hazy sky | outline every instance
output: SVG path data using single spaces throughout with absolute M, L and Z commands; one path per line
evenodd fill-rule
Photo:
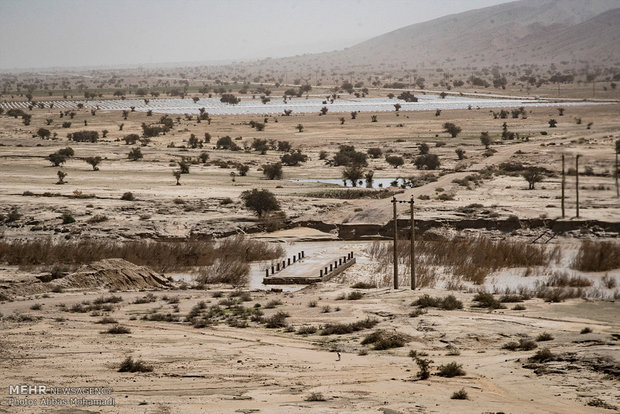
M 0 69 L 33 67 L 117 65 L 174 62 L 191 62 L 278 57 L 340 49 L 401 27 L 450 14 L 507 2 L 506 0 L 216 0 L 0 0 Z

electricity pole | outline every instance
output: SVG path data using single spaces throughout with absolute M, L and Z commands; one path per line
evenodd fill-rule
M 562 218 L 565 218 L 565 156 L 566 155 L 562 154 L 562 171 L 561 192 L 561 204 Z
M 616 197 L 620 197 L 620 190 L 618 187 L 618 175 L 620 175 L 620 171 L 618 169 L 618 154 L 620 154 L 620 140 L 619 140 L 617 141 L 616 142 Z
M 393 224 L 394 228 L 393 241 L 393 251 L 394 281 L 393 280 L 394 289 L 398 289 L 398 264 L 397 241 L 398 234 L 397 221 L 397 201 L 394 195 L 392 201 L 393 205 Z
M 579 177 L 578 162 L 580 155 L 576 155 L 575 163 L 575 167 L 576 187 L 576 216 L 578 219 L 580 215 L 579 210 Z
M 414 197 L 412 194 L 410 201 L 409 200 L 410 206 L 411 233 L 410 248 L 410 264 L 411 286 L 411 290 L 415 290 L 416 286 L 415 267 L 415 231 L 414 224 L 415 226 L 414 217 Z

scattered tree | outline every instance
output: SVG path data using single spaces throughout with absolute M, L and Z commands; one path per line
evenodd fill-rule
M 438 156 L 435 154 L 424 154 L 426 155 L 421 155 L 417 157 L 414 161 L 414 163 L 418 169 L 425 169 L 432 170 L 440 168 L 440 162 Z
M 40 128 L 37 130 L 37 134 L 40 138 L 45 139 L 49 138 L 51 135 L 51 131 L 45 128 Z
M 486 130 L 485 132 L 481 132 L 480 138 L 481 144 L 485 146 L 485 149 L 488 149 L 492 142 L 489 134 Z
M 64 181 L 64 179 L 67 175 L 67 173 L 61 170 L 60 170 L 57 172 L 58 180 L 56 184 L 57 184 L 61 185 L 66 183 L 66 181 Z
M 237 169 L 239 173 L 240 176 L 246 176 L 250 168 L 248 165 L 243 164 L 239 164 L 237 167 Z
M 383 153 L 381 149 L 382 148 L 375 147 L 367 149 L 367 152 L 370 157 L 374 159 L 377 159 L 381 157 Z
M 172 173 L 176 180 L 176 185 L 179 186 L 181 185 L 180 180 L 182 174 L 181 170 L 173 170 L 173 172 Z
M 52 164 L 55 168 L 66 162 L 67 157 L 63 155 L 58 152 L 48 155 L 48 159 Z
M 184 158 L 180 161 L 178 161 L 179 169 L 181 172 L 181 174 L 189 174 L 190 166 L 189 162 Z
M 95 156 L 93 157 L 87 157 L 85 160 L 86 162 L 92 166 L 93 171 L 97 171 L 99 170 L 98 165 L 99 164 L 101 163 L 102 159 L 100 156 Z
M 444 131 L 450 134 L 452 138 L 455 138 L 462 130 L 461 128 L 450 122 L 447 122 L 443 124 Z
M 457 148 L 455 151 L 459 160 L 463 160 L 465 157 L 465 153 L 466 151 L 460 148 Z
M 259 217 L 268 212 L 280 210 L 280 206 L 274 194 L 268 190 L 264 189 L 260 190 L 256 189 L 245 191 L 241 194 L 241 198 L 244 202 L 246 208 L 255 212 Z
M 278 179 L 278 180 L 282 178 L 282 165 L 280 162 L 276 162 L 278 163 L 266 164 L 262 166 L 263 170 L 263 174 L 270 180 Z
M 352 186 L 355 187 L 357 186 L 357 182 L 363 177 L 364 177 L 364 173 L 362 169 L 359 165 L 352 165 L 343 169 L 342 173 L 342 177 L 346 185 L 346 180 L 350 180 L 352 182 Z
M 386 162 L 395 168 L 399 168 L 398 167 L 403 165 L 404 161 L 403 157 L 394 155 L 388 155 L 390 156 L 386 156 Z
M 528 183 L 530 191 L 535 189 L 535 184 L 542 181 L 544 178 L 544 169 L 537 167 L 528 167 L 522 174 L 522 175 Z

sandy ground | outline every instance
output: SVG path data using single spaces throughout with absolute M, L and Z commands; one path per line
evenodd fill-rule
M 611 411 L 586 405 L 596 397 L 610 404 L 618 403 L 617 379 L 601 372 L 602 358 L 617 359 L 618 303 L 574 300 L 552 305 L 537 299 L 524 302 L 526 309 L 489 311 L 470 307 L 472 294 L 455 293 L 465 304 L 465 310 L 445 311 L 433 309 L 418 317 L 407 316 L 414 308 L 409 304 L 422 293 L 406 290 L 370 289 L 360 301 L 337 300 L 351 277 L 360 277 L 354 266 L 340 279 L 292 293 L 253 292 L 247 306 L 279 299 L 283 303 L 274 310 L 265 310 L 266 316 L 282 310 L 290 315 L 287 321 L 294 327 L 377 318 L 377 328 L 409 334 L 410 340 L 404 347 L 379 352 L 359 343 L 369 330 L 347 335 L 298 335 L 283 329 L 266 329 L 255 323 L 244 329 L 221 325 L 197 329 L 183 323 L 142 321 L 140 316 L 154 312 L 173 312 L 171 305 L 162 300 L 163 292 L 156 292 L 157 302 L 139 305 L 130 303 L 145 293 L 117 292 L 124 299 L 107 314 L 132 331 L 126 335 L 104 335 L 99 332 L 108 326 L 93 323 L 101 317 L 59 311 L 57 307 L 95 299 L 104 293 L 64 293 L 1 304 L 0 310 L 6 315 L 16 312 L 40 318 L 33 322 L 2 322 L 2 391 L 14 384 L 45 384 L 49 386 L 90 386 L 111 388 L 116 407 L 80 407 L 92 412 L 128 413 L 271 412 L 400 412 L 469 412 L 593 413 Z M 575 357 L 569 362 L 546 363 L 546 374 L 523 367 L 534 352 L 501 350 L 502 344 L 526 336 L 534 337 L 543 332 L 551 333 L 554 339 L 537 345 L 550 348 L 554 354 Z M 429 380 L 417 380 L 417 364 L 408 355 L 410 350 L 427 353 L 434 366 L 454 361 L 463 365 L 466 375 L 447 379 L 433 374 Z M 201 299 L 212 305 L 218 301 L 208 291 L 165 291 L 166 296 L 178 296 L 181 316 Z M 116 373 L 119 362 L 128 355 L 142 359 L 154 367 L 153 373 Z M 8 395 L 3 395 L 1 412 L 83 412 L 50 410 L 44 407 L 19 408 L 6 406 Z M 450 400 L 452 393 L 464 388 L 470 400 Z M 327 401 L 305 401 L 312 392 L 320 392 Z M 424 289 L 424 293 L 443 296 L 445 292 Z M 43 305 L 39 312 L 28 309 L 35 302 Z M 579 334 L 584 327 L 590 327 L 593 333 Z M 307 306 L 312 301 L 318 302 L 316 308 Z M 332 310 L 323 314 L 326 305 Z
M 600 287 L 604 272 L 584 275 L 594 280 L 592 297 L 551 304 L 535 298 L 525 301 L 523 310 L 503 309 L 491 311 L 471 307 L 476 285 L 451 292 L 464 302 L 464 310 L 432 310 L 414 317 L 411 303 L 423 293 L 446 297 L 444 273 L 436 285 L 416 292 L 388 289 L 389 269 L 379 268 L 365 253 L 369 242 L 336 240 L 337 234 L 301 228 L 251 235 L 260 239 L 285 242 L 288 255 L 305 248 L 310 256 L 328 261 L 337 253 L 355 250 L 358 263 L 333 280 L 306 288 L 285 287 L 283 292 L 264 290 L 260 283 L 267 261 L 251 264 L 251 300 L 242 306 L 260 304 L 267 318 L 280 310 L 289 314 L 287 322 L 293 329 L 377 318 L 377 327 L 345 335 L 299 335 L 286 328 L 267 329 L 263 323 L 249 321 L 246 328 L 218 324 L 196 329 L 183 319 L 200 300 L 215 306 L 231 292 L 230 286 L 211 286 L 208 291 L 174 289 L 155 293 L 156 302 L 133 304 L 147 292 L 70 291 L 26 296 L 0 303 L 0 412 L 117 413 L 347 412 L 422 413 L 480 412 L 543 413 L 600 413 L 617 411 L 620 395 L 617 388 L 619 313 L 616 291 Z M 382 158 L 368 161 L 377 178 L 411 177 L 428 172 L 416 170 L 411 162 L 424 141 L 442 162 L 437 181 L 398 195 L 400 200 L 415 196 L 418 218 L 559 218 L 560 155 L 567 155 L 567 168 L 573 166 L 575 153 L 581 155 L 580 171 L 591 166 L 593 175 L 580 176 L 581 218 L 617 223 L 620 219 L 620 204 L 615 196 L 613 144 L 620 136 L 620 104 L 570 107 L 561 118 L 556 108 L 533 108 L 525 119 L 496 119 L 486 110 L 401 113 L 381 113 L 373 123 L 368 112 L 341 123 L 339 114 L 267 117 L 265 132 L 253 130 L 248 122 L 265 120 L 256 116 L 214 116 L 211 124 L 181 118 L 171 131 L 141 148 L 145 158 L 134 163 L 126 158 L 131 147 L 119 140 L 159 117 L 134 112 L 124 121 L 119 112 L 78 110 L 71 128 L 62 128 L 57 110 L 33 109 L 31 126 L 4 115 L 0 117 L 0 190 L 3 240 L 45 237 L 74 240 L 82 238 L 177 240 L 192 237 L 215 237 L 232 232 L 244 233 L 260 223 L 238 199 L 243 190 L 262 187 L 275 192 L 291 224 L 313 219 L 329 223 L 386 223 L 392 214 L 389 200 L 318 198 L 309 193 L 337 188 L 316 183 L 298 183 L 296 179 L 341 178 L 341 168 L 327 166 L 318 153 L 326 149 L 332 157 L 340 144 L 351 144 L 361 151 L 374 147 L 405 158 L 405 165 L 395 170 Z M 115 407 L 8 407 L 9 386 L 22 383 L 55 386 L 111 387 Z M 227 135 L 249 143 L 255 138 L 287 140 L 311 157 L 302 167 L 285 167 L 283 180 L 265 180 L 259 167 L 280 159 L 280 152 L 226 151 L 213 148 L 218 137 Z M 580 239 L 604 236 L 586 230 L 552 240 L 569 253 L 564 262 L 550 269 L 506 269 L 488 276 L 484 288 L 499 295 L 507 288 L 532 287 L 555 271 L 565 269 Z M 555 173 L 530 190 L 521 176 L 496 175 L 468 188 L 452 182 L 508 160 L 544 167 Z M 251 166 L 247 177 L 230 178 L 235 169 L 194 163 L 177 187 L 172 172 L 183 157 L 197 157 L 204 150 L 212 161 L 242 162 Z M 404 347 L 380 351 L 360 343 L 374 329 L 401 332 L 409 337 Z M 113 294 L 124 298 L 109 311 L 74 313 L 59 308 Z M 501 348 L 504 343 L 549 332 L 555 339 L 538 343 L 538 350 L 512 352 Z M 31 281 L 38 270 L 1 265 L 0 282 Z M 95 144 L 66 141 L 67 132 L 108 129 L 108 137 Z M 151 373 L 118 373 L 118 364 L 129 355 L 153 366 Z M 60 168 L 51 167 L 45 156 L 70 144 L 77 154 Z M 409 351 L 426 352 L 432 364 L 430 380 L 418 380 L 418 368 Z M 124 335 L 100 334 L 107 326 L 94 323 L 107 314 L 132 331 Z M 379 283 L 379 288 L 365 290 L 361 300 L 338 300 L 359 281 Z M 436 375 L 438 366 L 453 361 L 463 365 L 466 375 L 447 379 Z M 526 359 L 545 346 L 560 359 L 534 367 Z M 496 239 L 532 240 L 539 230 L 508 233 L 486 232 Z M 203 149 L 182 148 L 192 133 L 201 139 L 207 131 L 214 137 Z M 33 136 L 50 116 L 58 140 L 44 140 Z M 479 132 L 488 131 L 497 142 L 490 147 L 498 152 L 485 158 Z M 574 177 L 568 177 L 567 220 L 574 220 Z M 500 141 L 502 123 L 530 141 Z M 156 312 L 180 316 L 179 322 L 141 320 Z M 443 122 L 454 122 L 464 130 L 456 139 L 443 132 Z M 98 155 L 104 158 L 99 171 L 93 171 L 83 158 Z M 65 186 L 55 184 L 59 168 L 68 173 Z M 451 400 L 451 394 L 465 388 L 469 400 Z M 69 210 L 77 222 L 62 225 L 61 214 Z M 312 392 L 321 393 L 326 401 L 306 401 Z M 167 274 L 177 280 L 191 281 L 190 274 Z M 459 164 L 455 151 L 464 148 L 467 158 Z M 134 192 L 136 201 L 121 201 L 124 192 Z M 483 204 L 467 214 L 462 209 L 474 203 Z M 274 309 L 265 307 L 272 299 L 283 302 Z M 606 274 L 620 282 L 618 268 Z M 179 297 L 178 309 L 164 297 Z M 19 213 L 16 220 L 5 220 L 13 209 Z M 549 118 L 558 120 L 558 128 L 548 128 Z M 216 290 L 225 292 L 222 298 L 213 297 Z M 617 242 L 616 232 L 604 237 Z M 579 334 L 587 326 L 593 332 Z M 303 123 L 302 134 L 294 127 Z

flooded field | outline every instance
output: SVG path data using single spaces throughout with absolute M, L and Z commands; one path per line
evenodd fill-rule
M 394 98 L 367 98 L 341 97 L 331 101 L 324 97 L 292 98 L 272 97 L 269 102 L 263 103 L 258 97 L 254 99 L 245 97 L 237 104 L 222 103 L 219 98 L 201 98 L 195 102 L 191 99 L 166 99 L 84 100 L 75 100 L 41 101 L 45 108 L 55 108 L 60 110 L 77 109 L 80 103 L 89 108 L 104 110 L 132 110 L 146 112 L 150 110 L 157 113 L 180 114 L 198 114 L 203 109 L 210 114 L 220 115 L 243 114 L 275 114 L 290 110 L 294 113 L 317 113 L 325 106 L 329 112 L 344 113 L 356 111 L 363 112 L 378 112 L 395 111 L 395 105 L 399 103 L 401 111 L 420 111 L 435 110 L 505 108 L 557 106 L 592 105 L 605 104 L 601 102 L 555 102 L 550 100 L 504 99 L 478 98 L 455 96 L 447 96 L 443 99 L 438 95 L 418 95 L 418 102 L 407 102 Z M 6 109 L 17 108 L 28 109 L 28 102 L 1 102 L 0 107 Z

